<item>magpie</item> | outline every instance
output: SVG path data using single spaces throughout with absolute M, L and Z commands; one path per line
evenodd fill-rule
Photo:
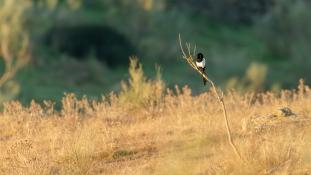
M 198 53 L 197 56 L 196 61 L 196 65 L 200 71 L 204 73 L 205 75 L 205 69 L 206 61 L 202 53 Z M 206 85 L 206 80 L 203 76 L 203 84 Z

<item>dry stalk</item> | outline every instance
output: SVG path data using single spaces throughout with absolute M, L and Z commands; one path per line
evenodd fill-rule
M 28 36 L 22 33 L 15 33 L 9 30 L 9 28 L 14 24 L 10 24 L 4 23 L 3 25 L 2 23 L 2 27 L 0 30 L 0 38 L 1 36 L 0 45 L 0 56 L 4 64 L 4 70 L 1 76 L 0 77 L 0 88 L 7 82 L 13 78 L 19 70 L 27 64 L 29 60 L 29 41 Z M 13 36 L 17 37 L 17 39 L 14 38 L 12 39 Z M 11 28 L 16 27 L 15 25 Z
M 223 91 L 219 90 L 219 92 L 216 87 L 214 82 L 204 73 L 198 69 L 198 68 L 195 64 L 193 58 L 195 56 L 196 52 L 196 45 L 194 48 L 192 53 L 191 48 L 191 47 L 190 43 L 186 43 L 187 51 L 188 52 L 187 55 L 183 48 L 180 33 L 179 35 L 179 42 L 183 57 L 191 67 L 195 70 L 209 82 L 216 96 L 219 103 L 222 107 L 223 115 L 226 128 L 227 135 L 229 144 L 230 144 L 233 150 L 233 151 L 240 160 L 243 160 L 240 153 L 237 148 L 232 138 L 231 129 L 228 121 L 228 117 L 226 107 L 224 100 L 224 95 Z
M 8 41 L 6 40 L 4 40 L 0 41 L 0 57 L 2 57 L 5 65 L 5 69 L 3 73 L 0 77 L 0 88 L 8 81 L 12 79 L 19 70 L 27 64 L 29 60 L 28 49 L 29 44 L 28 40 L 29 39 L 25 37 L 23 41 L 21 41 L 22 43 L 21 49 L 15 52 L 19 52 L 15 55 L 12 55 L 10 50 Z

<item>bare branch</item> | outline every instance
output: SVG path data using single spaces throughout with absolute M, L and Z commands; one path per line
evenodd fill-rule
M 224 100 L 224 96 L 223 91 L 220 90 L 220 95 L 213 81 L 208 78 L 207 74 L 203 73 L 195 64 L 193 60 L 193 58 L 190 51 L 191 49 L 191 45 L 187 43 L 186 44 L 188 51 L 188 53 L 190 54 L 186 55 L 182 46 L 182 42 L 180 34 L 179 35 L 179 41 L 181 50 L 183 54 L 183 57 L 191 67 L 195 70 L 209 82 L 212 87 L 213 91 L 217 98 L 220 105 L 221 105 L 223 113 L 224 121 L 226 128 L 227 133 L 228 141 L 231 146 L 233 151 L 237 156 L 240 160 L 244 161 L 241 156 L 241 155 L 236 146 L 232 138 L 231 129 L 228 121 L 228 117 L 226 107 Z M 196 49 L 197 48 L 193 49 L 196 50 Z
M 186 43 L 186 46 L 188 51 L 188 55 L 191 55 L 191 44 L 190 43 Z
M 193 57 L 197 56 L 196 55 L 196 45 L 195 45 L 193 53 Z
M 183 54 L 183 58 L 185 58 L 186 60 L 187 57 L 185 53 L 183 48 L 181 39 L 181 35 L 179 33 L 179 42 L 182 53 Z
M 22 18 L 23 14 L 28 7 L 28 2 L 22 1 L 19 7 L 14 3 L 8 3 L 0 7 L 0 49 L 0 56 L 5 66 L 2 75 L 0 75 L 0 88 L 7 82 L 13 78 L 20 69 L 28 63 L 29 59 L 28 50 L 29 52 L 29 42 L 28 37 L 25 33 L 22 24 Z M 6 20 L 10 18 L 12 20 Z M 11 1 L 5 1 L 8 2 L 13 2 Z

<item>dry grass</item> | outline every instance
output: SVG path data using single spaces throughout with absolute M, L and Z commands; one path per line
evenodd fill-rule
M 62 101 L 62 108 L 60 112 L 53 109 L 53 103 L 47 101 L 43 104 L 31 103 L 29 107 L 24 107 L 18 102 L 13 102 L 6 104 L 0 118 L 0 174 L 118 174 L 186 174 L 295 174 L 311 174 L 311 129 L 310 125 L 311 99 L 311 89 L 301 83 L 298 90 L 284 91 L 278 95 L 270 93 L 257 94 L 249 93 L 241 95 L 235 92 L 229 91 L 225 96 L 228 114 L 234 141 L 246 162 L 241 162 L 234 154 L 227 140 L 227 135 L 220 106 L 212 92 L 208 92 L 195 96 L 191 95 L 191 90 L 187 87 L 170 90 L 163 92 L 164 86 L 160 79 L 152 81 L 146 80 L 140 72 L 140 67 L 132 66 L 131 80 L 119 95 L 113 94 L 100 101 L 91 101 L 86 98 L 78 99 L 72 94 L 67 94 Z M 289 107 L 296 115 L 282 115 L 276 110 L 282 107 Z M 144 91 L 142 97 L 137 93 L 137 89 Z

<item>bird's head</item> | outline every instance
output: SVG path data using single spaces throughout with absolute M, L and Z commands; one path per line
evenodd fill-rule
M 202 61 L 204 57 L 202 53 L 198 53 L 197 56 L 197 61 L 201 62 Z

